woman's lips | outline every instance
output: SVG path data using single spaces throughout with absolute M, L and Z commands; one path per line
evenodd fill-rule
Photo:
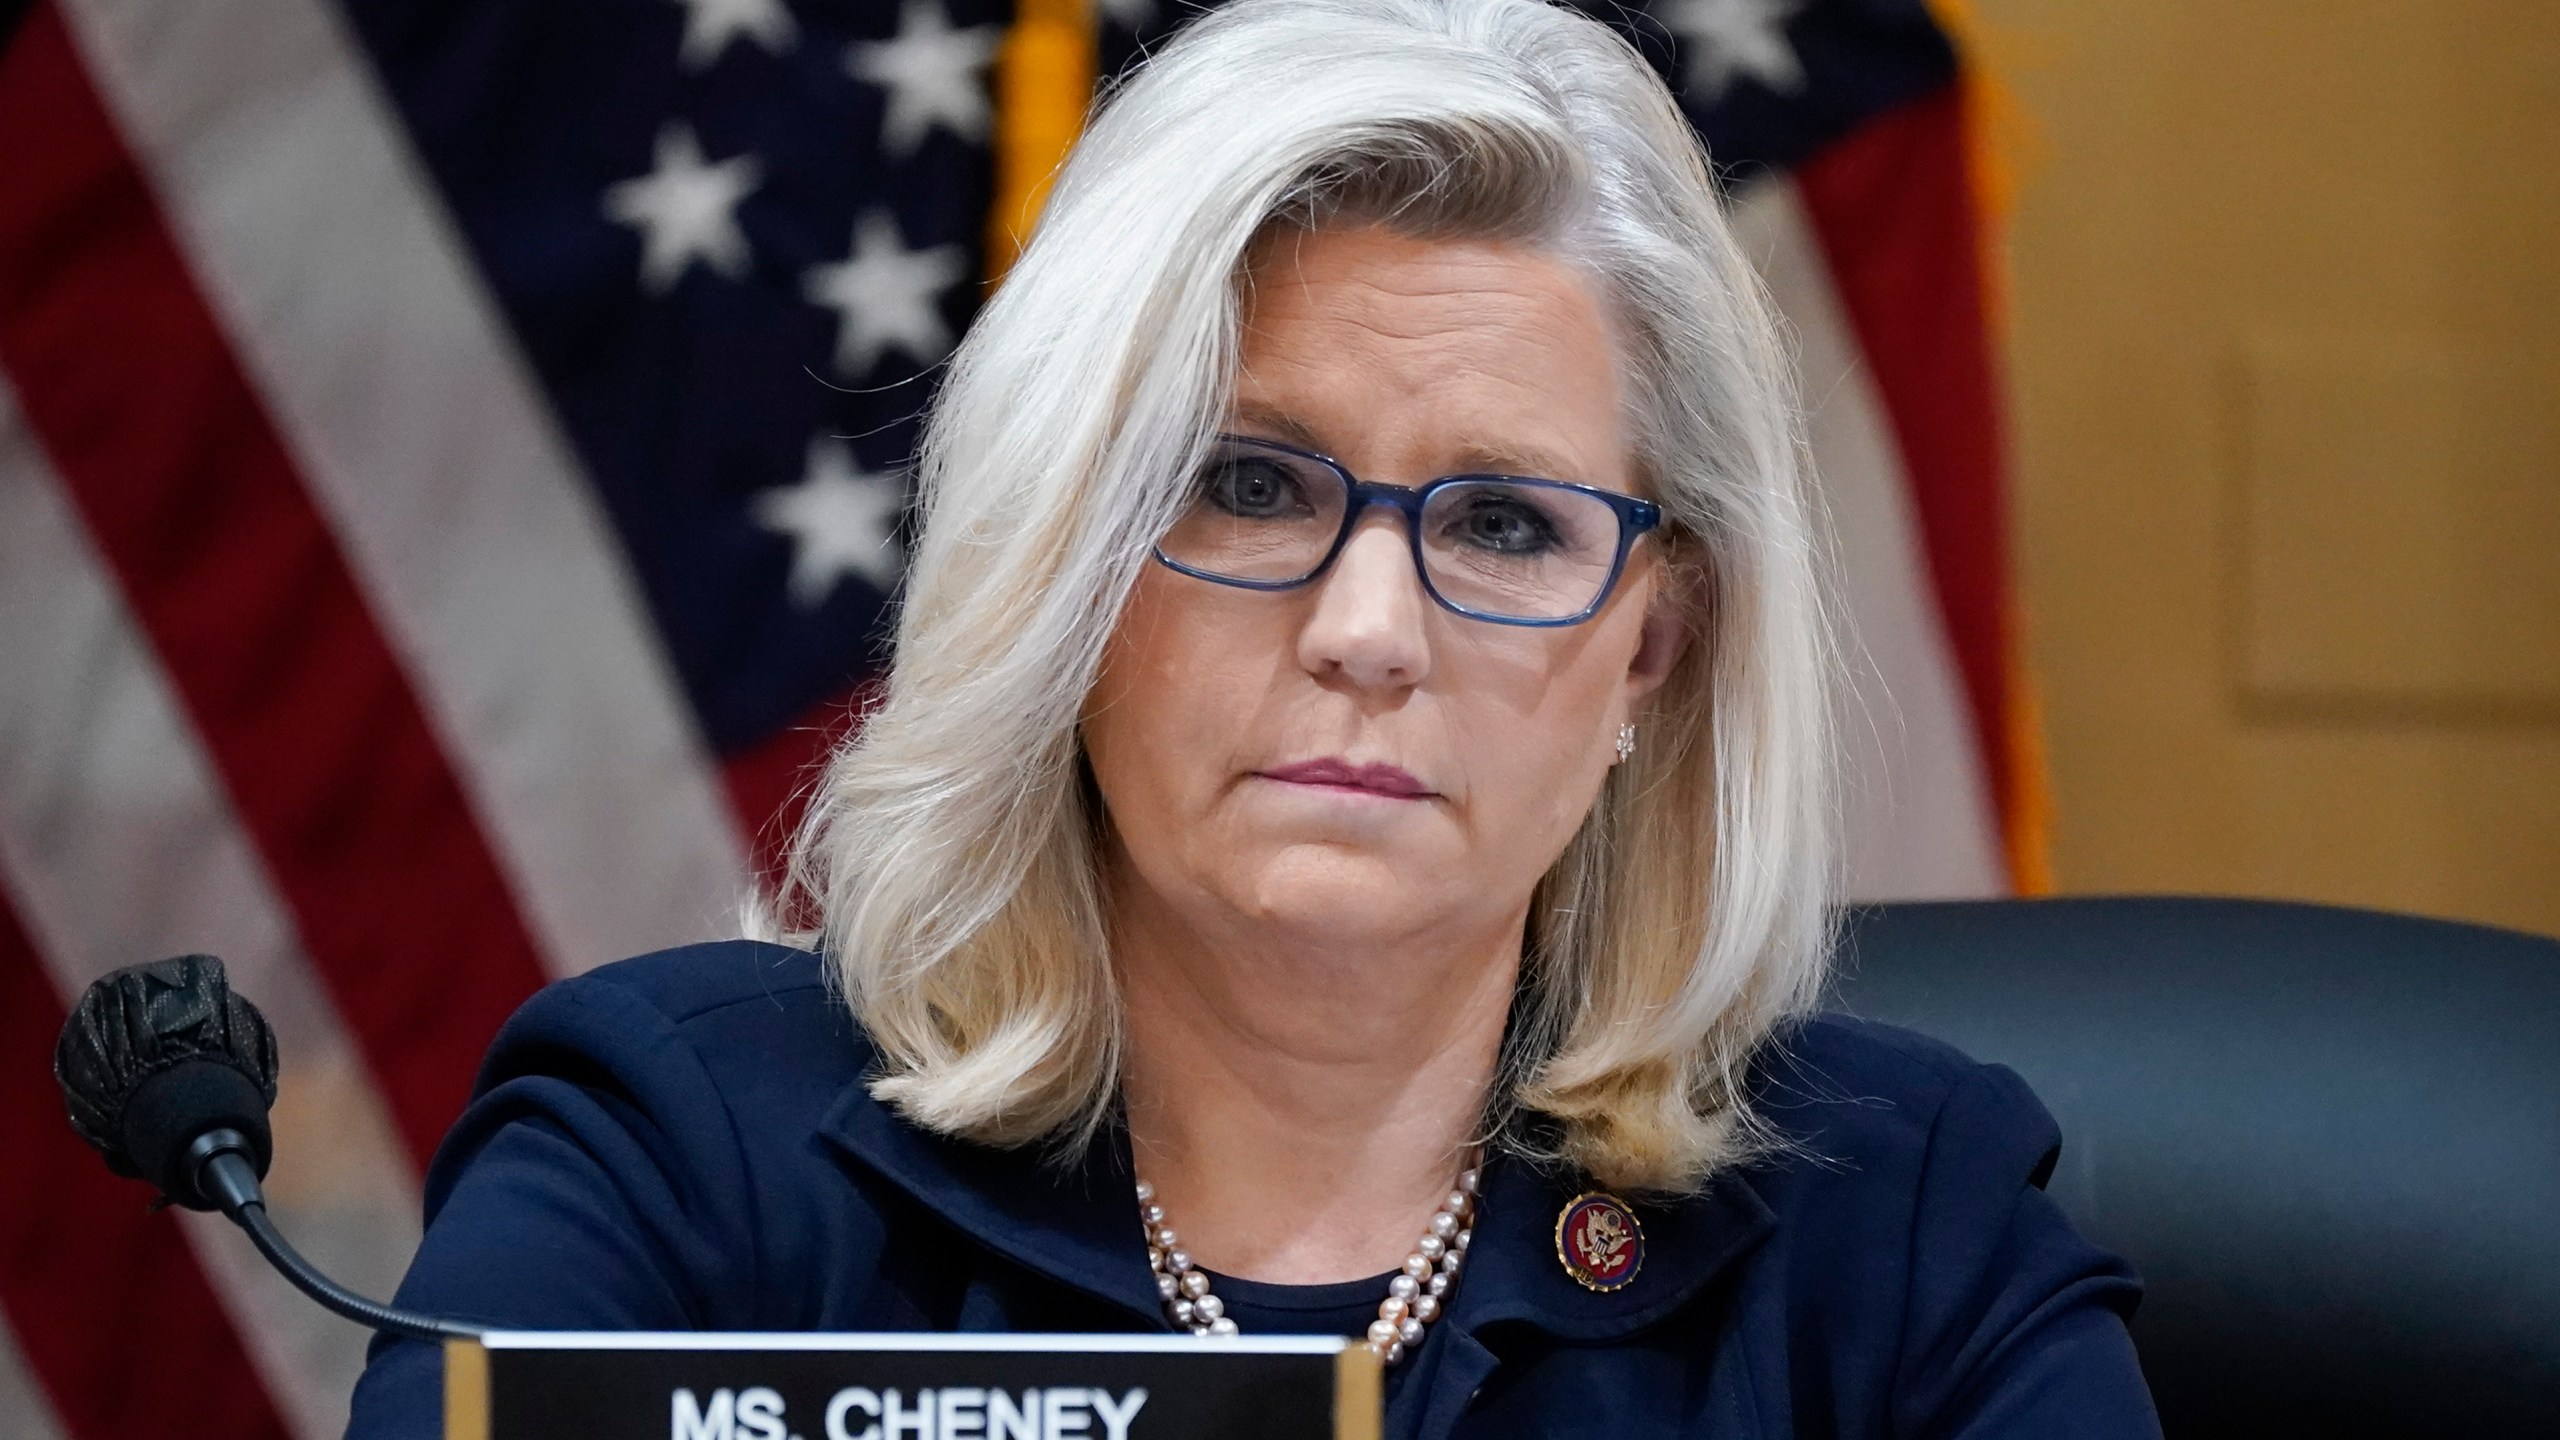
M 1336 759 L 1328 758 L 1299 762 L 1257 772 L 1261 777 L 1282 782 L 1407 800 L 1424 798 L 1435 793 L 1410 773 L 1394 765 L 1382 763 L 1355 765 Z

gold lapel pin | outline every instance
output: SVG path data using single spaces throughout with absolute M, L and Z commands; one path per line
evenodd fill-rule
M 1560 1211 L 1555 1231 L 1557 1256 L 1567 1273 L 1585 1288 L 1598 1292 L 1616 1291 L 1631 1282 L 1642 1264 L 1644 1243 L 1641 1227 L 1629 1206 L 1605 1192 L 1592 1191 L 1576 1196 Z

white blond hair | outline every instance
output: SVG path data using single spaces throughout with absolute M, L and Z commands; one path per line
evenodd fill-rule
M 1195 22 L 1108 100 L 1064 169 L 1028 250 L 957 351 L 922 444 L 919 534 L 883 700 L 830 763 L 795 849 L 783 900 L 811 925 L 881 1060 L 873 1092 L 921 1127 L 998 1144 L 1085 1139 L 1112 1110 L 1119 1076 L 1121 1017 L 1097 868 L 1100 820 L 1081 763 L 1078 720 L 1124 601 L 1232 397 L 1244 257 L 1274 228 L 1374 222 L 1419 235 L 1505 238 L 1540 246 L 1595 277 L 1616 311 L 1642 470 L 1668 517 L 1664 538 L 1694 625 L 1686 654 L 1637 718 L 1645 743 L 1619 767 L 1533 898 L 1518 1001 L 1490 1114 L 1509 1144 L 1549 1152 L 1618 1188 L 1679 1192 L 1749 1151 L 1758 1133 L 1741 1076 L 1755 1049 L 1817 994 L 1828 949 L 1832 826 L 1831 675 L 1817 525 L 1786 361 L 1755 277 L 1729 234 L 1701 148 L 1660 80 L 1605 26 L 1538 0 L 1242 0 Z

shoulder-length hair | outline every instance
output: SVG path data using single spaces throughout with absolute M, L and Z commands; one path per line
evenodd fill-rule
M 1426 237 L 1498 238 L 1543 247 L 1594 277 L 1616 312 L 1641 470 L 1660 504 L 1693 631 L 1684 657 L 1638 719 L 1643 739 L 1537 888 L 1491 1121 L 1495 1134 L 1631 1191 L 1689 1190 L 1758 1142 L 1742 1072 L 1755 1049 L 1817 993 L 1831 937 L 1831 688 L 1819 535 L 1786 359 L 1692 131 L 1641 56 L 1605 26 L 1537 0 L 1242 0 L 1195 22 L 1108 99 L 1062 172 L 1033 241 L 955 355 L 921 447 L 919 531 L 884 696 L 825 771 L 787 874 L 784 912 L 808 917 L 880 1059 L 872 1091 L 920 1127 L 995 1144 L 1086 1140 L 1113 1109 L 1122 1021 L 1097 866 L 1100 818 L 1082 763 L 1078 721 L 1111 629 L 1231 398 L 1245 256 L 1274 229 L 1372 222 Z

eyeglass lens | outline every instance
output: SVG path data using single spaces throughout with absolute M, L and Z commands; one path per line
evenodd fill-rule
M 1523 620 L 1558 619 L 1582 613 L 1599 598 L 1618 560 L 1620 519 L 1607 501 L 1566 487 L 1500 479 L 1468 479 L 1434 488 L 1419 517 L 1419 548 L 1425 581 L 1444 602 L 1487 616 Z M 1190 505 L 1158 546 L 1168 559 L 1213 577 L 1275 587 L 1304 581 L 1322 567 L 1342 533 L 1350 494 L 1342 474 L 1312 457 L 1220 439 L 1201 466 Z

